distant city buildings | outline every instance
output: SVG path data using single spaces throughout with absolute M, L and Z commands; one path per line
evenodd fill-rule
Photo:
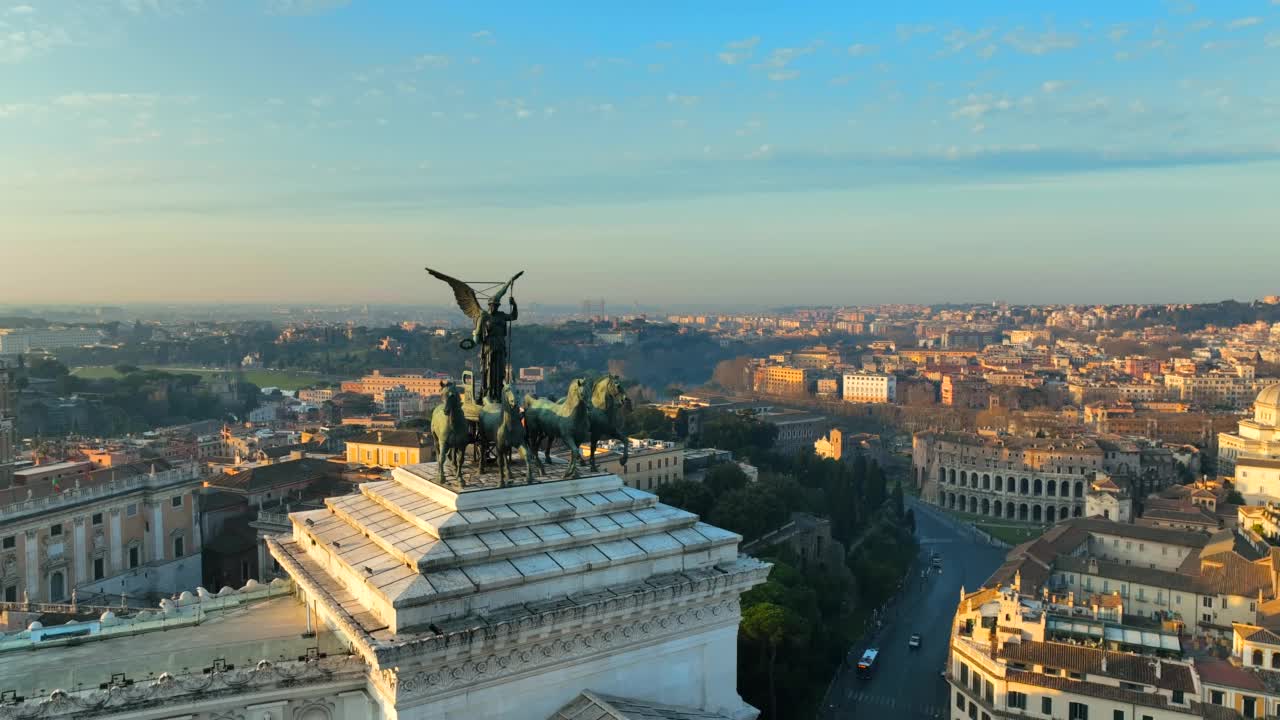
M 382 468 L 387 469 L 434 460 L 434 443 L 429 437 L 415 430 L 403 430 L 379 429 L 359 434 L 346 440 L 346 460 L 348 464 Z
M 14 329 L 0 328 L 0 354 L 9 355 L 25 354 L 40 350 L 53 350 L 98 345 L 103 339 L 103 332 L 97 329 L 84 328 Z

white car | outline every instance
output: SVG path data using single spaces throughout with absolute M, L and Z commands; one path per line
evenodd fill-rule
M 920 648 L 921 644 L 921 636 L 918 634 L 912 634 L 909 639 L 908 644 L 909 649 L 915 650 Z

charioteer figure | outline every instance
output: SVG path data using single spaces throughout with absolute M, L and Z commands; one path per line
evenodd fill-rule
M 502 389 L 508 379 L 509 345 L 510 324 L 518 319 L 518 309 L 513 290 L 514 283 L 524 272 L 519 272 L 503 285 L 488 301 L 487 308 L 481 305 L 474 290 L 467 283 L 427 268 L 431 275 L 449 284 L 459 307 L 474 323 L 472 337 L 460 341 L 460 348 L 467 350 L 480 346 L 481 372 L 483 395 L 473 398 L 478 402 L 502 403 Z M 501 299 L 510 291 L 511 295 L 508 301 L 509 310 L 504 312 L 500 308 Z

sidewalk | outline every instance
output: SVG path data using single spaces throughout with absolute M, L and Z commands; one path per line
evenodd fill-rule
M 912 498 L 907 500 L 907 505 L 919 515 L 923 512 L 935 520 L 950 527 L 960 533 L 968 535 L 978 542 L 1006 549 L 1012 547 L 1009 543 L 994 537 L 982 530 L 967 522 L 960 520 L 922 500 Z

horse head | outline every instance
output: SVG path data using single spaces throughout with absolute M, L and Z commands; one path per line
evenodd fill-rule
M 452 414 L 456 411 L 461 411 L 461 396 L 458 387 L 451 381 L 447 381 L 442 387 L 440 395 L 444 405 L 446 413 Z

